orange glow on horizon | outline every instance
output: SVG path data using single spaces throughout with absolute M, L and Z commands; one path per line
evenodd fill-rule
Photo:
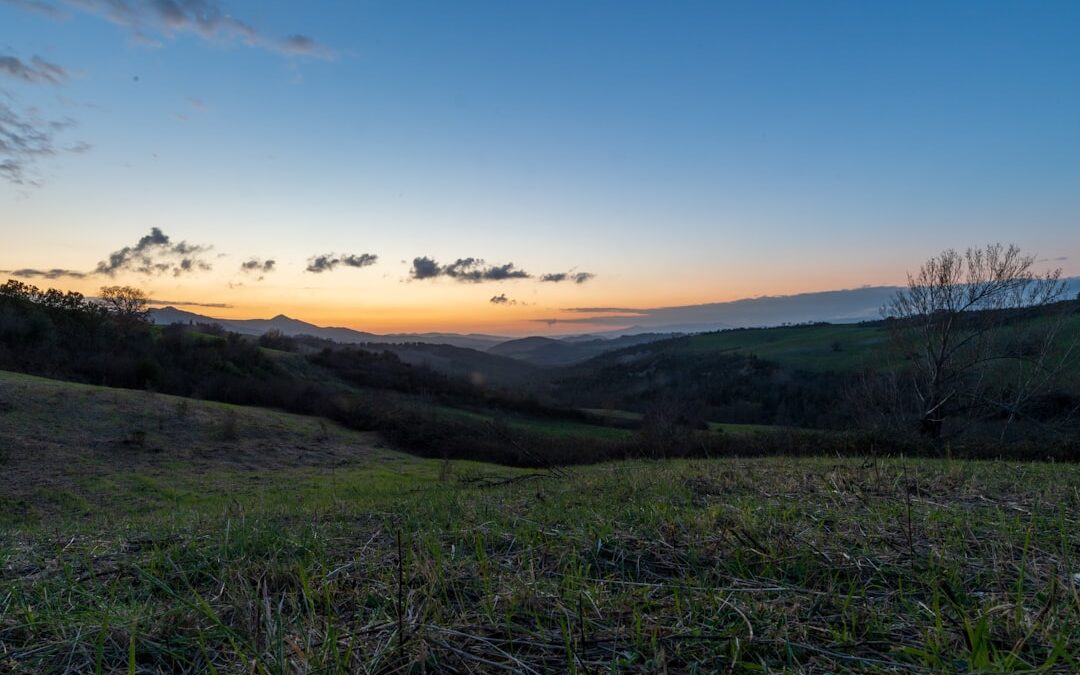
M 548 324 L 545 320 L 585 319 L 593 315 L 565 310 L 574 307 L 649 309 L 725 302 L 769 295 L 787 295 L 859 287 L 852 274 L 800 275 L 793 271 L 785 275 L 771 275 L 766 284 L 750 275 L 735 275 L 741 283 L 721 282 L 692 286 L 679 279 L 659 284 L 644 281 L 598 280 L 579 287 L 567 285 L 536 288 L 541 284 L 428 284 L 394 281 L 381 284 L 377 292 L 360 293 L 351 288 L 286 286 L 281 283 L 235 287 L 217 280 L 203 279 L 179 283 L 169 278 L 101 278 L 46 281 L 29 279 L 23 281 L 44 288 L 54 287 L 95 296 L 104 285 L 125 284 L 146 289 L 158 308 L 171 304 L 184 311 L 222 319 L 263 319 L 283 315 L 320 326 L 342 327 L 373 333 L 486 333 L 502 335 L 557 334 L 617 329 L 618 325 L 581 322 Z M 504 293 L 516 304 L 493 305 L 488 298 Z M 634 325 L 634 317 L 627 316 L 625 326 Z M 611 313 L 594 315 L 610 317 Z

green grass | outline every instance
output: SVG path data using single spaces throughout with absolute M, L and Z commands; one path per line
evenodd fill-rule
M 709 430 L 718 432 L 739 434 L 744 433 L 769 432 L 790 430 L 790 427 L 780 427 L 771 425 L 710 422 L 708 424 Z M 601 408 L 586 408 L 581 411 L 603 420 L 611 420 L 615 422 L 626 423 L 640 422 L 645 416 L 641 413 L 617 409 Z
M 452 419 L 467 421 L 505 424 L 510 430 L 526 432 L 550 437 L 554 439 L 569 437 L 584 439 L 616 440 L 628 438 L 634 433 L 630 430 L 609 427 L 598 424 L 592 424 L 570 420 L 547 418 L 533 418 L 520 415 L 497 415 L 443 406 L 432 406 L 434 413 Z
M 814 372 L 833 371 L 848 371 L 888 366 L 889 356 L 889 337 L 886 329 L 880 326 L 851 324 L 828 324 L 728 331 L 690 336 L 688 349 L 692 351 L 727 351 L 735 353 L 746 353 L 790 367 Z
M 692 352 L 714 351 L 751 354 L 787 367 L 814 372 L 848 372 L 869 369 L 889 368 L 904 361 L 892 346 L 887 328 L 882 325 L 866 324 L 822 324 L 725 331 L 690 336 L 686 349 Z M 1067 349 L 1080 335 L 1080 315 L 1066 318 L 1061 330 L 1062 335 L 1073 337 L 1064 341 Z
M 455 672 L 1078 672 L 1080 663 L 1080 466 L 936 460 L 742 459 L 619 462 L 579 468 L 557 475 L 462 462 L 423 461 L 379 447 L 377 438 L 270 411 L 236 409 L 239 441 L 218 439 L 220 415 L 232 408 L 190 401 L 185 424 L 150 431 L 146 446 L 107 456 L 87 441 L 110 421 L 150 412 L 159 398 L 0 374 L 0 395 L 16 405 L 0 416 L 5 465 L 37 487 L 19 494 L 25 510 L 0 523 L 0 672 L 193 672 L 248 673 Z M 40 462 L 28 467 L 21 453 L 29 447 Z M 62 453 L 64 462 L 46 462 L 45 453 Z

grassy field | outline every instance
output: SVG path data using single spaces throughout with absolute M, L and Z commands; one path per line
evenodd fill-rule
M 751 353 L 762 359 L 770 360 L 785 366 L 816 372 L 827 371 L 848 371 L 882 367 L 889 358 L 889 335 L 883 326 L 850 324 L 826 324 L 729 331 L 691 336 L 688 349 L 692 351 L 723 351 Z
M 890 367 L 903 361 L 902 357 L 894 353 L 887 327 L 879 324 L 818 324 L 725 331 L 695 335 L 688 339 L 687 350 L 693 352 L 709 352 L 714 351 L 753 354 L 759 358 L 775 362 L 784 366 L 812 372 L 847 372 Z M 1061 334 L 1074 337 L 1064 341 L 1065 348 L 1075 348 L 1076 336 L 1080 336 L 1080 315 L 1066 318 Z M 1080 367 L 1074 363 L 1072 368 Z
M 0 523 L 0 672 L 218 672 L 222 673 L 455 672 L 897 672 L 1079 671 L 1080 661 L 1080 472 L 1078 466 L 991 462 L 799 459 L 620 462 L 542 474 L 473 463 L 415 459 L 380 446 L 379 439 L 296 416 L 189 401 L 135 392 L 116 392 L 0 373 L 0 495 L 23 504 Z
M 434 413 L 452 419 L 480 422 L 502 422 L 510 429 L 556 438 L 561 437 L 572 437 L 587 440 L 614 440 L 627 438 L 632 435 L 632 431 L 584 422 L 546 418 L 531 418 L 520 415 L 495 415 L 458 409 L 446 406 L 433 406 Z
M 636 424 L 641 422 L 645 416 L 641 413 L 616 409 L 594 408 L 584 408 L 580 410 L 599 420 L 623 424 Z M 708 427 L 710 431 L 735 434 L 765 432 L 782 431 L 789 428 L 766 425 L 709 422 Z

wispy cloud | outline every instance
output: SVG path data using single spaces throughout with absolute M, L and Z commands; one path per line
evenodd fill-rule
M 309 36 L 295 33 L 280 37 L 271 36 L 227 12 L 219 1 L 213 0 L 55 0 L 49 3 L 42 0 L 0 0 L 15 7 L 60 19 L 68 14 L 64 8 L 96 15 L 128 30 L 138 42 L 152 46 L 161 46 L 163 40 L 170 40 L 181 34 L 191 34 L 207 41 L 221 43 L 235 42 L 252 47 L 258 47 L 286 55 L 326 58 L 333 58 L 333 51 Z
M 56 155 L 64 150 L 57 147 L 57 134 L 73 126 L 74 122 L 70 119 L 58 120 L 49 120 L 42 118 L 36 111 L 20 112 L 0 101 L 0 177 L 10 183 L 17 185 L 33 186 L 39 184 L 37 165 L 44 158 Z M 78 144 L 69 150 L 79 154 L 85 151 L 83 144 Z
M 577 313 L 607 313 L 632 314 L 641 314 L 647 311 L 633 308 L 607 307 L 575 307 L 571 308 L 563 308 L 561 311 Z
M 497 265 L 489 265 L 482 259 L 472 257 L 459 259 L 446 265 L 442 265 L 430 257 L 416 257 L 413 262 L 410 272 L 411 279 L 421 280 L 442 277 L 452 278 L 458 281 L 476 283 L 488 281 L 502 281 L 514 279 L 526 279 L 532 277 L 526 271 L 519 269 L 512 263 Z
M 168 305 L 175 306 L 184 306 L 210 308 L 231 308 L 234 306 L 226 303 L 201 302 L 193 301 L 158 299 L 149 299 L 148 304 L 159 306 L 164 306 Z
M 517 305 L 518 301 L 510 298 L 504 293 L 494 296 L 489 300 L 490 303 L 498 305 Z
M 542 282 L 559 283 L 566 281 L 571 281 L 577 284 L 583 284 L 595 278 L 595 274 L 587 272 L 572 272 L 551 273 L 542 275 L 539 280 Z
M 21 81 L 32 83 L 61 84 L 69 78 L 69 74 L 67 70 L 60 66 L 45 60 L 37 56 L 32 57 L 29 61 L 24 61 L 18 57 L 10 55 L 0 55 L 0 74 Z
M 306 272 L 319 273 L 332 271 L 339 266 L 361 268 L 373 265 L 378 261 L 378 255 L 366 253 L 357 255 L 349 254 L 338 255 L 333 253 L 313 256 L 308 260 Z
M 56 6 L 42 0 L 0 0 L 0 2 L 24 10 L 44 15 L 58 20 L 70 18 L 70 15 Z
M 53 120 L 45 119 L 35 107 L 22 111 L 0 101 L 0 179 L 19 186 L 36 186 L 41 184 L 37 168 L 41 160 L 65 151 L 80 154 L 87 152 L 91 146 L 85 143 L 78 143 L 68 148 L 57 147 L 56 134 L 75 125 L 72 119 Z M 36 56 L 27 61 L 13 55 L 3 54 L 0 58 L 0 77 L 30 84 L 62 85 L 69 77 L 69 72 L 62 67 Z M 9 101 L 14 101 L 14 97 L 0 89 L 0 94 L 6 94 Z
M 24 279 L 41 278 L 47 279 L 72 278 L 85 278 L 89 274 L 73 270 L 59 268 L 45 269 L 24 268 L 15 270 L 0 270 L 1 273 Z

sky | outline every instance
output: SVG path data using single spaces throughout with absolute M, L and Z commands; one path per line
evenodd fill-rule
M 588 308 L 658 308 L 905 282 L 905 274 L 942 249 L 1013 242 L 1070 277 L 1080 273 L 1080 2 L 485 2 L 193 0 L 0 0 L 0 276 L 94 295 L 102 285 L 131 284 L 184 309 L 227 318 L 288 316 L 374 332 L 447 331 L 518 335 L 588 330 Z

